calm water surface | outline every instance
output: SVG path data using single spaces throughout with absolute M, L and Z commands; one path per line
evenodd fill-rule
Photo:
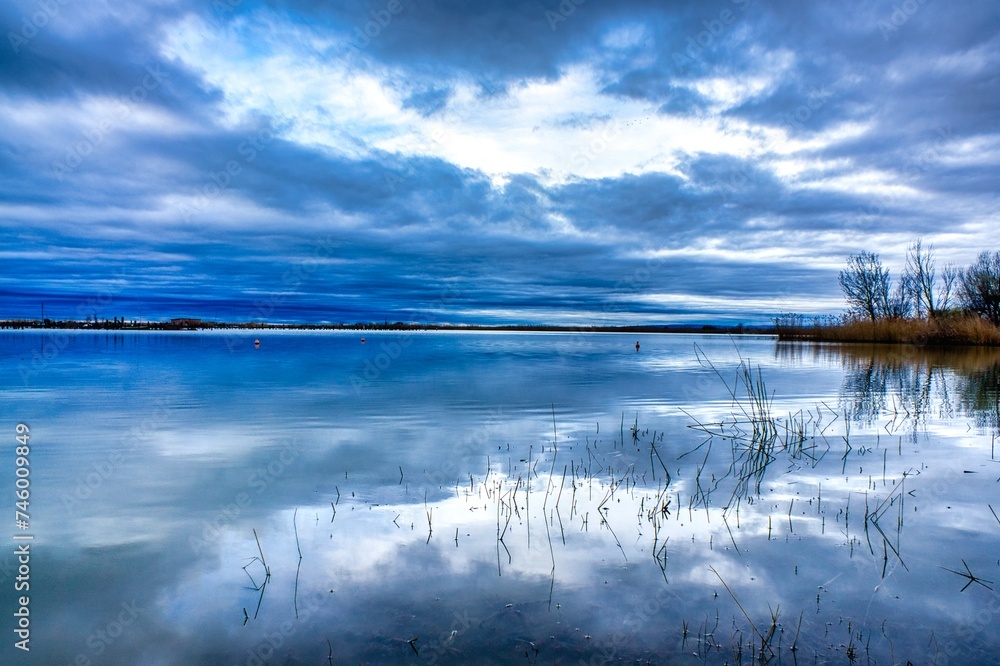
M 267 333 L 256 350 L 250 337 L 213 333 L 137 334 L 7 332 L 0 334 L 1 485 L 9 518 L 0 575 L 5 626 L 0 662 L 49 664 L 710 663 L 999 664 L 1000 464 L 995 440 L 1000 429 L 1000 350 L 937 353 L 917 348 L 793 346 L 766 338 L 665 335 L 626 336 L 609 334 L 365 333 Z M 14 649 L 17 564 L 14 552 L 15 425 L 30 426 L 31 652 Z M 762 401 L 749 396 L 741 363 Z

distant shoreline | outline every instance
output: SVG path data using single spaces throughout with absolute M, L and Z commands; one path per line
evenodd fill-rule
M 112 332 L 147 331 L 202 331 L 225 330 L 260 331 L 274 330 L 309 331 L 316 330 L 339 331 L 466 331 L 524 332 L 676 333 L 698 333 L 776 335 L 778 331 L 772 326 L 763 326 L 695 324 L 598 326 L 534 325 L 472 325 L 426 324 L 400 322 L 336 324 L 282 324 L 262 322 L 223 322 L 184 318 L 178 318 L 163 322 L 117 320 L 93 322 L 72 320 L 40 320 L 14 319 L 0 320 L 0 330 L 82 330 Z
M 780 320 L 773 326 L 697 324 L 571 326 L 567 325 L 534 325 L 524 324 L 472 325 L 372 322 L 328 324 L 211 321 L 192 318 L 175 318 L 168 321 L 137 321 L 120 319 L 93 321 L 66 320 L 8 319 L 0 320 L 0 330 L 24 330 L 45 331 L 72 330 L 114 333 L 162 331 L 235 331 L 248 333 L 272 331 L 421 332 L 525 332 L 668 334 L 710 334 L 772 336 L 783 342 L 794 342 L 810 344 L 825 343 L 917 344 L 943 347 L 958 346 L 1000 346 L 1000 330 L 977 318 L 963 318 L 929 321 L 908 320 L 867 322 L 861 321 L 829 325 L 790 324 Z

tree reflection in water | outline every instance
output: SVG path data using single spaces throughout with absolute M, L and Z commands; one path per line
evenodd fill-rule
M 848 420 L 867 426 L 882 422 L 889 433 L 907 433 L 913 438 L 926 427 L 930 419 L 950 419 L 963 416 L 971 418 L 976 428 L 1000 433 L 1000 348 L 983 347 L 939 348 L 914 345 L 832 344 L 814 345 L 778 344 L 777 354 L 780 359 L 790 360 L 810 355 L 844 367 L 845 373 L 840 392 L 840 411 Z

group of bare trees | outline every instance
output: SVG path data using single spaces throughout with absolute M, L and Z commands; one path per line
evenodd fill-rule
M 899 279 L 894 282 L 888 269 L 884 267 L 877 253 L 864 251 L 849 257 L 847 267 L 839 274 L 839 282 L 853 315 L 873 321 L 914 317 L 931 319 L 960 310 L 981 317 L 1000 327 L 1000 252 L 982 252 L 974 263 L 964 269 L 948 263 L 938 274 L 932 246 L 925 247 L 919 239 L 908 247 L 905 266 Z
M 968 310 L 977 313 L 995 325 L 1000 326 L 1000 252 L 987 252 L 983 251 L 979 256 L 975 264 L 964 271 L 961 277 L 961 294 L 963 306 Z

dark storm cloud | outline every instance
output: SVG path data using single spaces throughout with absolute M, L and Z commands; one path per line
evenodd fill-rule
M 6 96 L 30 98 L 44 102 L 78 98 L 87 92 L 125 98 L 154 69 L 167 81 L 155 101 L 179 112 L 196 113 L 204 110 L 203 106 L 218 101 L 217 91 L 208 90 L 196 76 L 182 70 L 158 53 L 164 24 L 180 17 L 190 10 L 184 3 L 160 4 L 149 7 L 133 5 L 114 15 L 104 15 L 87 5 L 55 0 L 51 3 L 31 2 L 7 4 L 0 10 L 0 17 L 6 33 L 4 48 L 0 49 L 0 83 Z

